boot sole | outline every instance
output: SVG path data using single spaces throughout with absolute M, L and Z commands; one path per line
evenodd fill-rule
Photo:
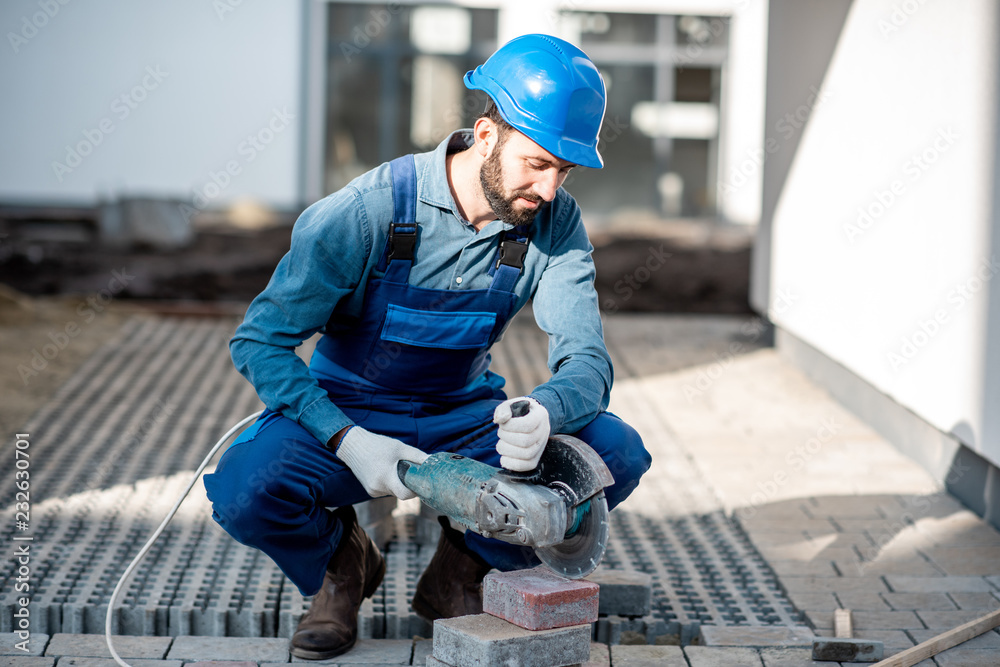
M 336 657 L 349 651 L 356 645 L 357 637 L 349 644 L 330 651 L 315 651 L 293 647 L 290 647 L 290 652 L 293 657 L 311 660 L 321 660 Z M 386 571 L 386 563 L 384 557 L 380 557 L 380 565 L 376 574 L 368 582 L 365 589 L 363 591 L 362 600 L 370 598 L 374 593 L 382 582 Z

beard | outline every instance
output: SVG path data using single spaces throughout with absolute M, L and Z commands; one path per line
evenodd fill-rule
M 515 226 L 528 225 L 532 220 L 550 204 L 537 195 L 525 190 L 519 190 L 508 194 L 505 190 L 503 172 L 500 158 L 503 147 L 502 143 L 497 145 L 495 149 L 485 161 L 480 172 L 480 181 L 483 192 L 495 215 L 503 222 Z M 527 200 L 540 203 L 536 208 L 515 208 L 514 203 L 519 197 Z

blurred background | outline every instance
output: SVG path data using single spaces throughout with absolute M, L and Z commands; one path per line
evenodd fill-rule
M 452 130 L 470 125 L 485 102 L 462 86 L 461 76 L 518 33 L 541 32 L 562 36 L 583 48 L 600 68 L 610 93 L 600 149 L 608 165 L 602 170 L 575 170 L 565 187 L 579 200 L 595 249 L 601 307 L 608 316 L 627 311 L 756 315 L 779 349 L 942 481 L 957 466 L 975 470 L 951 484 L 968 505 L 1000 522 L 1000 334 L 998 156 L 998 6 L 988 0 L 927 3 L 922 0 L 462 0 L 427 2 L 180 0 L 173 2 L 14 0 L 0 5 L 0 76 L 6 96 L 0 118 L 0 280 L 13 313 L 41 308 L 31 299 L 68 294 L 81 322 L 107 304 L 156 302 L 161 309 L 240 312 L 265 283 L 288 244 L 290 226 L 303 208 L 399 153 L 430 150 Z

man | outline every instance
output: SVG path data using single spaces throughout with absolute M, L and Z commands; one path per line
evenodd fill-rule
M 230 344 L 235 364 L 254 386 L 269 410 L 231 446 L 205 481 L 215 519 L 237 540 L 265 551 L 305 595 L 316 595 L 290 643 L 293 656 L 315 660 L 339 655 L 355 644 L 359 604 L 376 590 L 385 572 L 384 558 L 358 524 L 351 505 L 378 496 L 414 497 L 395 474 L 398 460 L 422 461 L 431 452 L 452 451 L 513 470 L 534 469 L 551 432 L 571 433 L 589 443 L 606 462 L 616 481 L 605 493 L 612 508 L 630 494 L 651 462 L 637 433 L 605 410 L 612 382 L 612 365 L 603 341 L 589 244 L 575 201 L 560 186 L 573 166 L 603 167 L 596 145 L 605 107 L 605 89 L 597 69 L 581 50 L 564 41 L 541 34 L 514 38 L 464 79 L 467 87 L 486 91 L 492 102 L 472 130 L 454 132 L 435 150 L 380 166 L 306 210 L 294 226 L 290 251 L 280 262 L 267 288 L 254 300 Z M 442 535 L 431 563 L 418 583 L 413 610 L 430 620 L 482 612 L 481 581 L 490 568 L 509 570 L 537 565 L 533 553 L 468 532 L 463 534 L 442 521 Z M 531 298 L 537 324 L 549 334 L 550 380 L 531 391 L 527 414 L 513 418 L 503 379 L 489 370 L 489 350 L 513 316 Z M 324 332 L 307 369 L 293 350 L 300 342 L 320 330 Z

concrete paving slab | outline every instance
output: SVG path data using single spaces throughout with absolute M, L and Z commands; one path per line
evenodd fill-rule
M 24 655 L 22 656 L 0 656 L 0 667 L 54 667 L 57 659 L 53 657 L 30 656 Z
M 781 583 L 787 591 L 820 592 L 889 592 L 885 582 L 879 577 L 836 577 L 832 578 L 816 577 L 782 577 Z
M 710 646 L 761 648 L 759 647 L 778 647 L 811 646 L 815 635 L 812 630 L 806 627 L 762 627 L 740 626 L 701 626 L 701 645 Z
M 689 646 L 684 649 L 684 653 L 691 667 L 761 667 L 763 663 L 760 655 L 756 650 L 748 648 L 732 648 Z
M 57 658 L 57 667 L 119 667 L 118 663 L 111 658 L 62 656 Z M 124 658 L 132 667 L 182 667 L 184 661 L 178 660 L 159 660 Z M 256 667 L 258 663 L 226 663 L 216 667 Z M 205 663 L 187 663 L 193 666 L 206 667 Z
M 60 656 L 111 658 L 104 635 L 58 633 L 51 637 L 45 655 Z M 171 637 L 144 637 L 121 635 L 114 635 L 112 639 L 116 652 L 123 658 L 148 659 L 161 659 L 165 657 L 173 640 Z
M 975 649 L 991 649 L 995 651 L 1000 649 L 1000 635 L 995 631 L 990 631 L 968 640 L 957 646 L 962 648 Z M 915 643 L 920 643 L 929 640 L 945 631 L 946 629 L 934 628 L 936 629 L 916 630 L 907 631 Z
M 350 665 L 372 665 L 390 664 L 394 665 L 409 664 L 413 653 L 413 640 L 404 640 L 374 639 L 376 640 L 359 640 L 351 650 L 339 656 L 324 661 L 308 660 L 296 657 L 291 657 L 291 662 L 296 663 Z
M 231 661 L 210 660 L 206 661 L 202 661 L 185 663 L 187 667 L 257 667 L 257 663 L 249 661 Z
M 882 598 L 895 610 L 903 610 L 952 611 L 958 608 L 951 598 L 945 593 L 937 592 L 933 593 L 881 593 Z M 964 595 L 990 595 L 978 593 L 960 593 Z
M 994 590 L 990 583 L 984 577 L 976 576 L 948 576 L 928 577 L 897 575 L 889 575 L 885 577 L 891 592 L 912 592 L 916 593 L 933 592 L 977 592 Z
M 979 610 L 984 612 L 994 610 L 1000 607 L 1000 597 L 996 593 L 976 592 L 955 592 L 947 595 L 960 609 Z
M 930 611 L 918 610 L 916 613 L 923 622 L 926 628 L 943 630 L 958 626 L 981 617 L 987 612 L 980 610 L 935 611 Z
M 855 636 L 861 636 L 864 632 L 874 630 L 895 630 L 922 629 L 926 627 L 916 613 L 912 611 L 857 611 L 852 613 L 852 617 Z M 809 623 L 815 628 L 833 628 L 833 611 L 805 611 Z M 935 613 L 948 613 L 946 612 L 931 612 Z M 817 629 L 817 634 L 822 634 Z
M 768 563 L 778 576 L 802 576 L 835 577 L 840 576 L 840 574 L 833 564 L 833 560 L 823 559 L 803 561 L 799 560 L 777 559 L 768 558 Z
M 433 652 L 433 640 L 431 639 L 417 638 L 413 643 L 411 664 L 416 665 L 423 665 L 428 655 L 429 657 Z
M 16 633 L 13 632 L 9 633 L 0 633 L 0 656 L 42 656 L 50 638 L 49 634 L 37 633 L 32 633 L 25 644 L 23 639 Z M 27 647 L 27 652 L 17 646 Z
M 679 646 L 654 646 L 650 645 L 640 646 L 612 645 L 610 649 L 611 664 L 617 667 L 687 667 L 683 651 Z
M 862 591 L 847 591 L 837 593 L 836 595 L 840 603 L 839 608 L 848 609 L 854 611 L 891 611 L 890 605 L 877 593 Z
M 610 651 L 610 647 L 604 643 L 592 642 L 588 662 L 582 663 L 580 667 L 611 667 Z
M 989 584 L 993 586 L 995 590 L 1000 591 L 1000 575 L 993 575 L 985 577 Z
M 213 660 L 269 662 L 288 662 L 290 656 L 287 639 L 271 638 L 212 637 L 183 636 L 175 638 L 165 658 L 187 661 Z
M 558 575 L 545 566 L 509 572 L 493 572 L 487 575 L 483 582 L 483 611 L 529 630 L 541 630 L 589 624 L 597 620 L 599 604 L 598 597 L 600 588 L 597 583 L 583 579 L 573 580 Z
M 522 667 L 557 667 L 585 662 L 590 656 L 591 629 L 589 624 L 549 630 L 529 631 L 489 614 L 479 614 L 435 621 L 434 626 L 434 657 L 457 667 L 506 667 L 513 664 Z
M 763 663 L 764 667 L 831 667 L 832 663 L 826 661 L 820 662 L 811 660 L 812 650 L 810 645 L 810 648 L 764 648 L 760 650 L 760 656 Z
M 883 559 L 861 561 L 857 559 L 837 560 L 833 564 L 843 577 L 866 577 L 892 575 L 897 576 L 917 576 L 930 577 L 941 576 L 945 573 L 933 564 L 921 558 L 911 558 L 903 560 L 881 560 Z
M 955 647 L 933 657 L 938 667 L 996 667 L 998 663 L 998 655 L 996 649 L 972 649 L 961 647 Z

